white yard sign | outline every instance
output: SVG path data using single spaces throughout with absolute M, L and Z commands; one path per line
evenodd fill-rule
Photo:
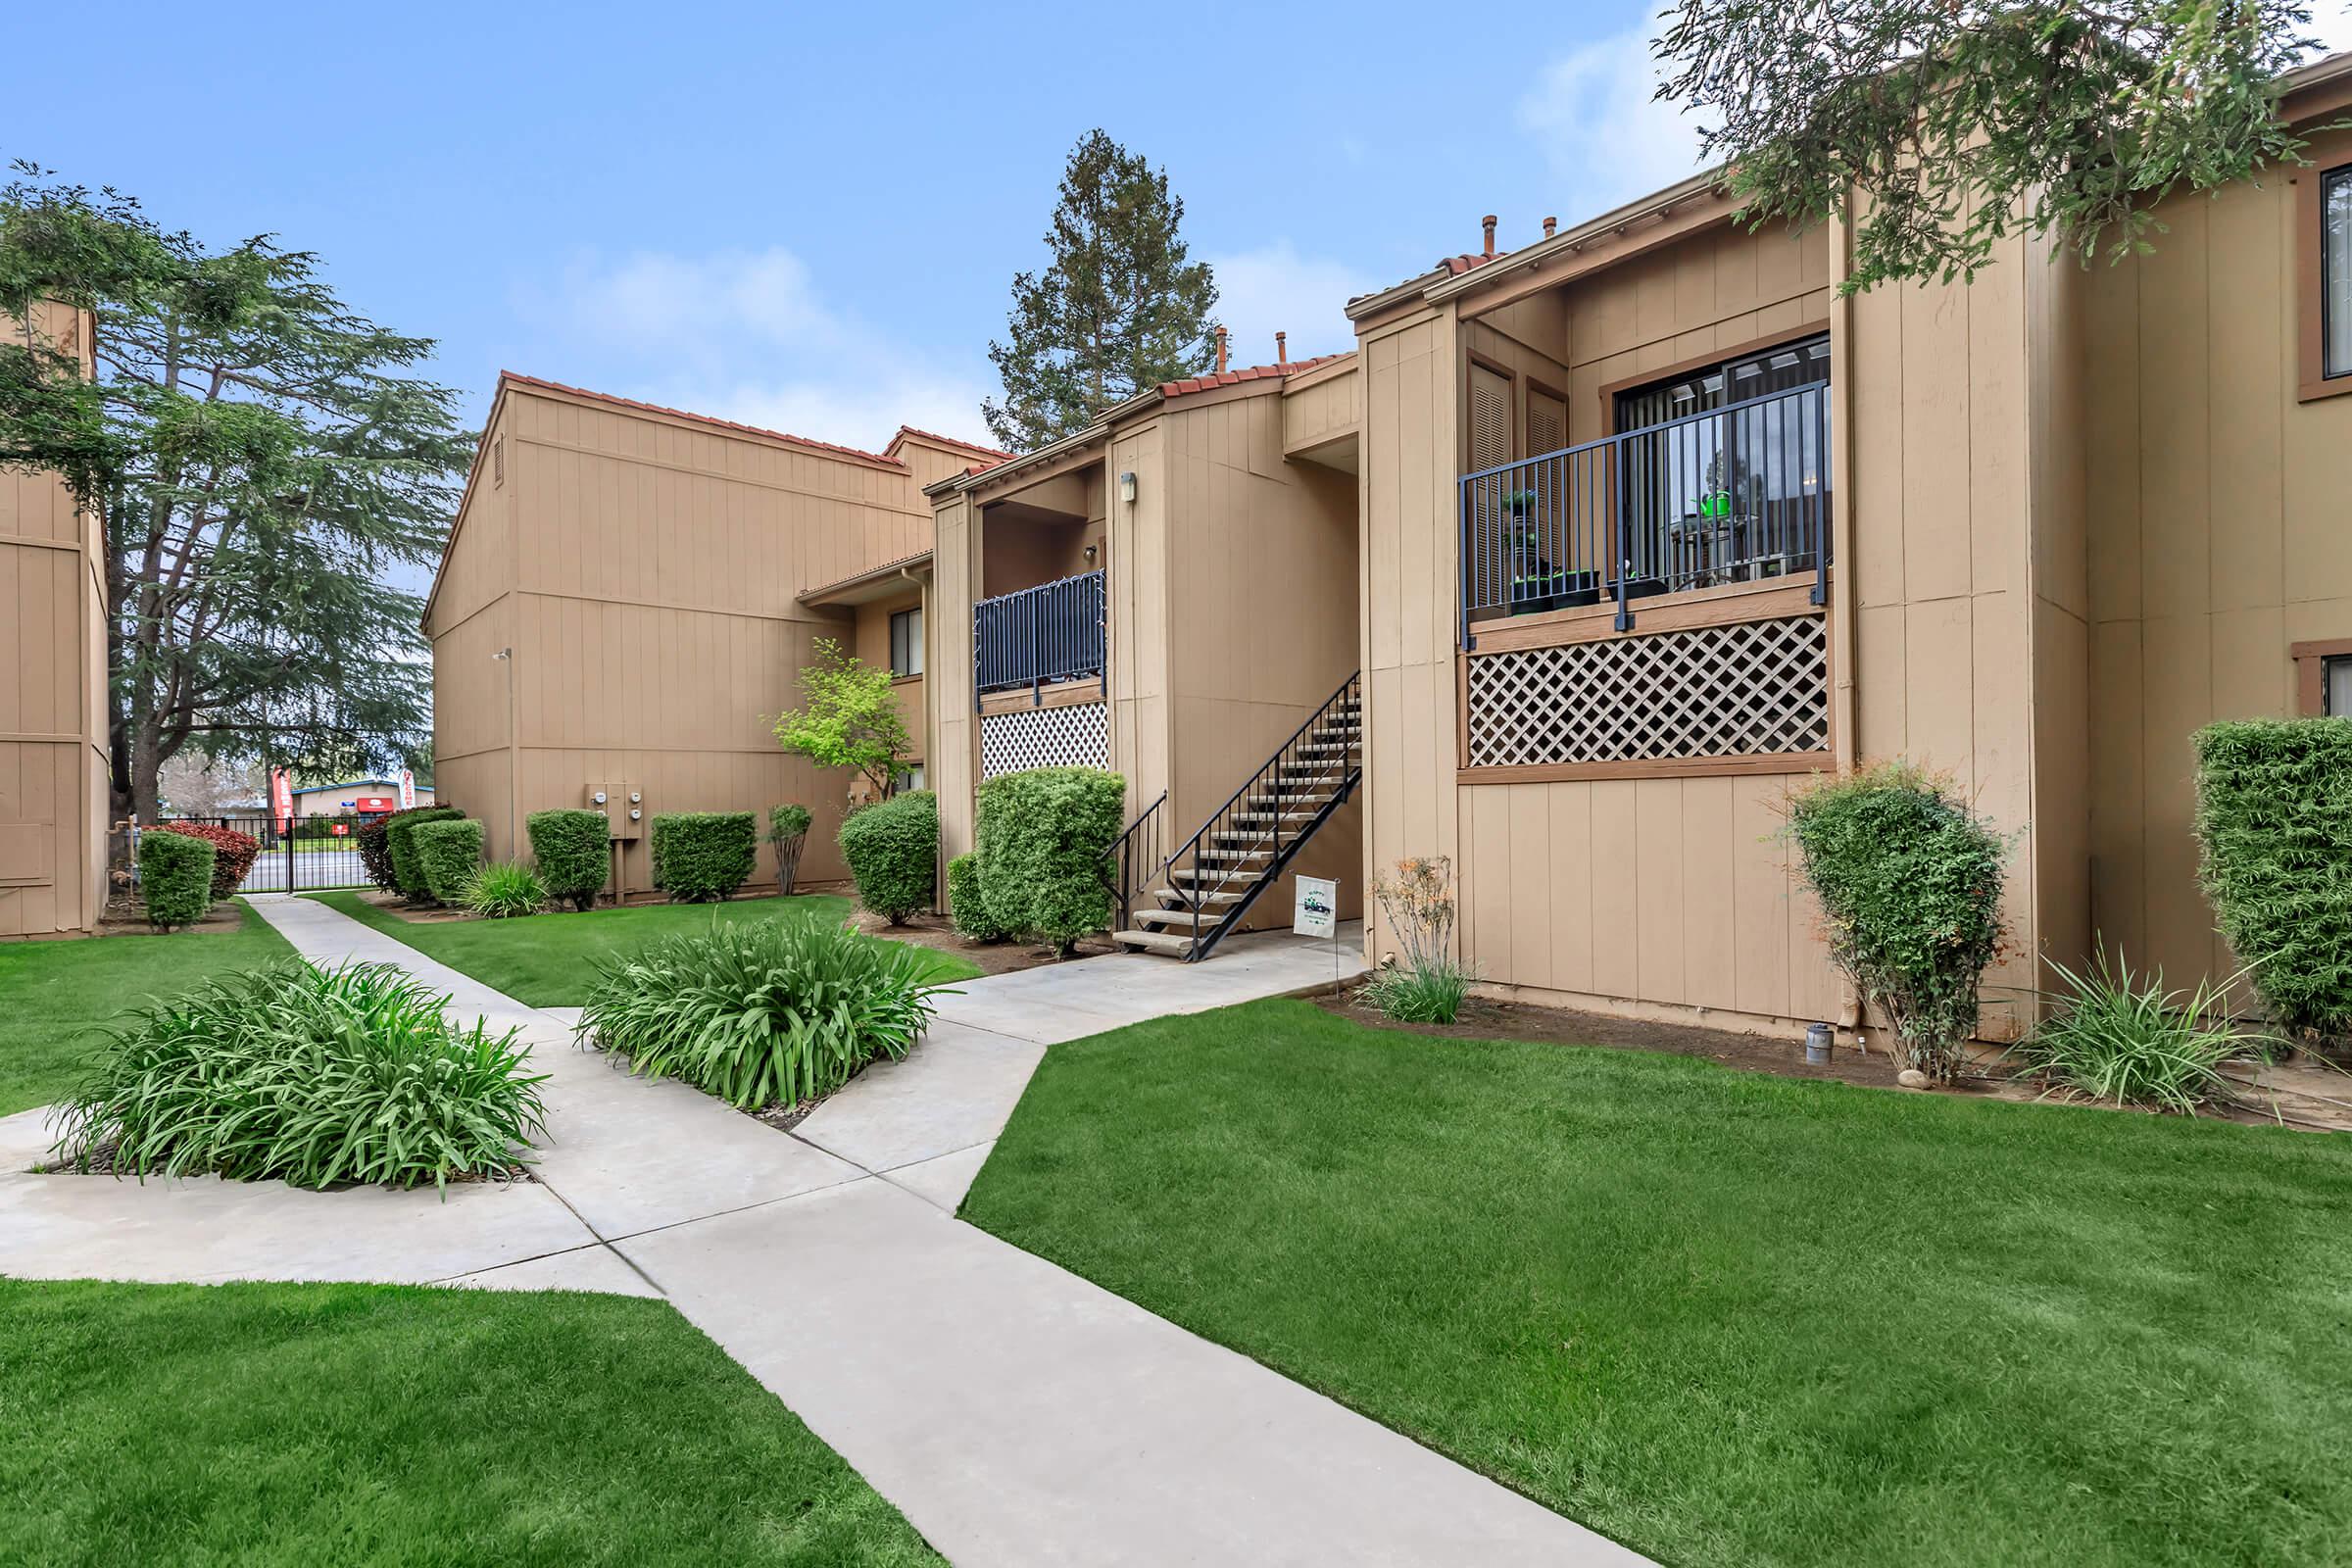
M 1329 938 L 1336 936 L 1337 880 L 1303 876 L 1296 878 L 1295 933 L 1306 937 Z

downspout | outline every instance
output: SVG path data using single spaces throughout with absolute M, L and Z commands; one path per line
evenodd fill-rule
M 1853 770 L 1858 760 L 1858 701 L 1855 662 L 1855 590 L 1853 406 L 1853 307 L 1850 295 L 1835 291 L 1832 302 L 1832 591 L 1829 596 L 1834 769 L 1841 776 Z M 1851 231 L 1842 213 L 1832 218 L 1830 233 L 1835 274 L 1840 283 L 1851 274 Z M 1841 978 L 1838 1025 L 1841 1031 L 1859 1031 L 1864 1020 L 1861 1003 L 1850 982 Z
M 933 621 L 928 587 L 907 565 L 898 566 L 898 576 L 917 588 L 925 644 L 923 655 L 922 741 L 926 788 L 932 784 L 928 774 L 934 749 L 934 736 L 932 720 L 933 703 L 930 643 Z M 935 874 L 932 911 L 940 913 L 945 901 L 941 895 L 946 886 L 946 858 L 944 840 L 935 847 Z

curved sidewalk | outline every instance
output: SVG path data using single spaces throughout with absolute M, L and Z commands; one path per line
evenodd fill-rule
M 393 961 L 452 997 L 455 1008 L 526 1031 L 551 1113 L 536 1183 L 423 1193 L 301 1194 L 277 1184 L 132 1183 L 24 1174 L 39 1144 L 36 1111 L 0 1124 L 0 1272 L 32 1277 L 358 1279 L 618 1291 L 665 1297 L 781 1398 L 957 1564 L 1634 1564 L 1645 1560 L 1281 1376 L 952 1217 L 1048 1045 L 1140 1020 L 1311 988 L 1361 967 L 1347 950 L 1277 935 L 1239 939 L 1200 966 L 1115 956 L 967 982 L 905 1062 L 876 1064 L 786 1135 L 679 1084 L 633 1079 L 570 1044 L 568 1011 L 527 1007 L 313 900 L 256 901 L 306 959 Z

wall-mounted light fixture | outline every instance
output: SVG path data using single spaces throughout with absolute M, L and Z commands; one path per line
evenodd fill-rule
M 1094 565 L 1098 558 L 1100 546 L 1095 544 L 1089 544 L 1084 549 L 1083 554 L 1085 562 L 1090 567 Z
M 1131 505 L 1137 500 L 1137 475 L 1132 471 L 1122 471 L 1118 477 L 1119 495 L 1122 502 Z

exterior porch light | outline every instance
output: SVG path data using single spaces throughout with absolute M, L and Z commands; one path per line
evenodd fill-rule
M 1120 501 L 1132 506 L 1137 500 L 1137 474 L 1132 471 L 1121 471 L 1118 477 L 1118 489 Z

